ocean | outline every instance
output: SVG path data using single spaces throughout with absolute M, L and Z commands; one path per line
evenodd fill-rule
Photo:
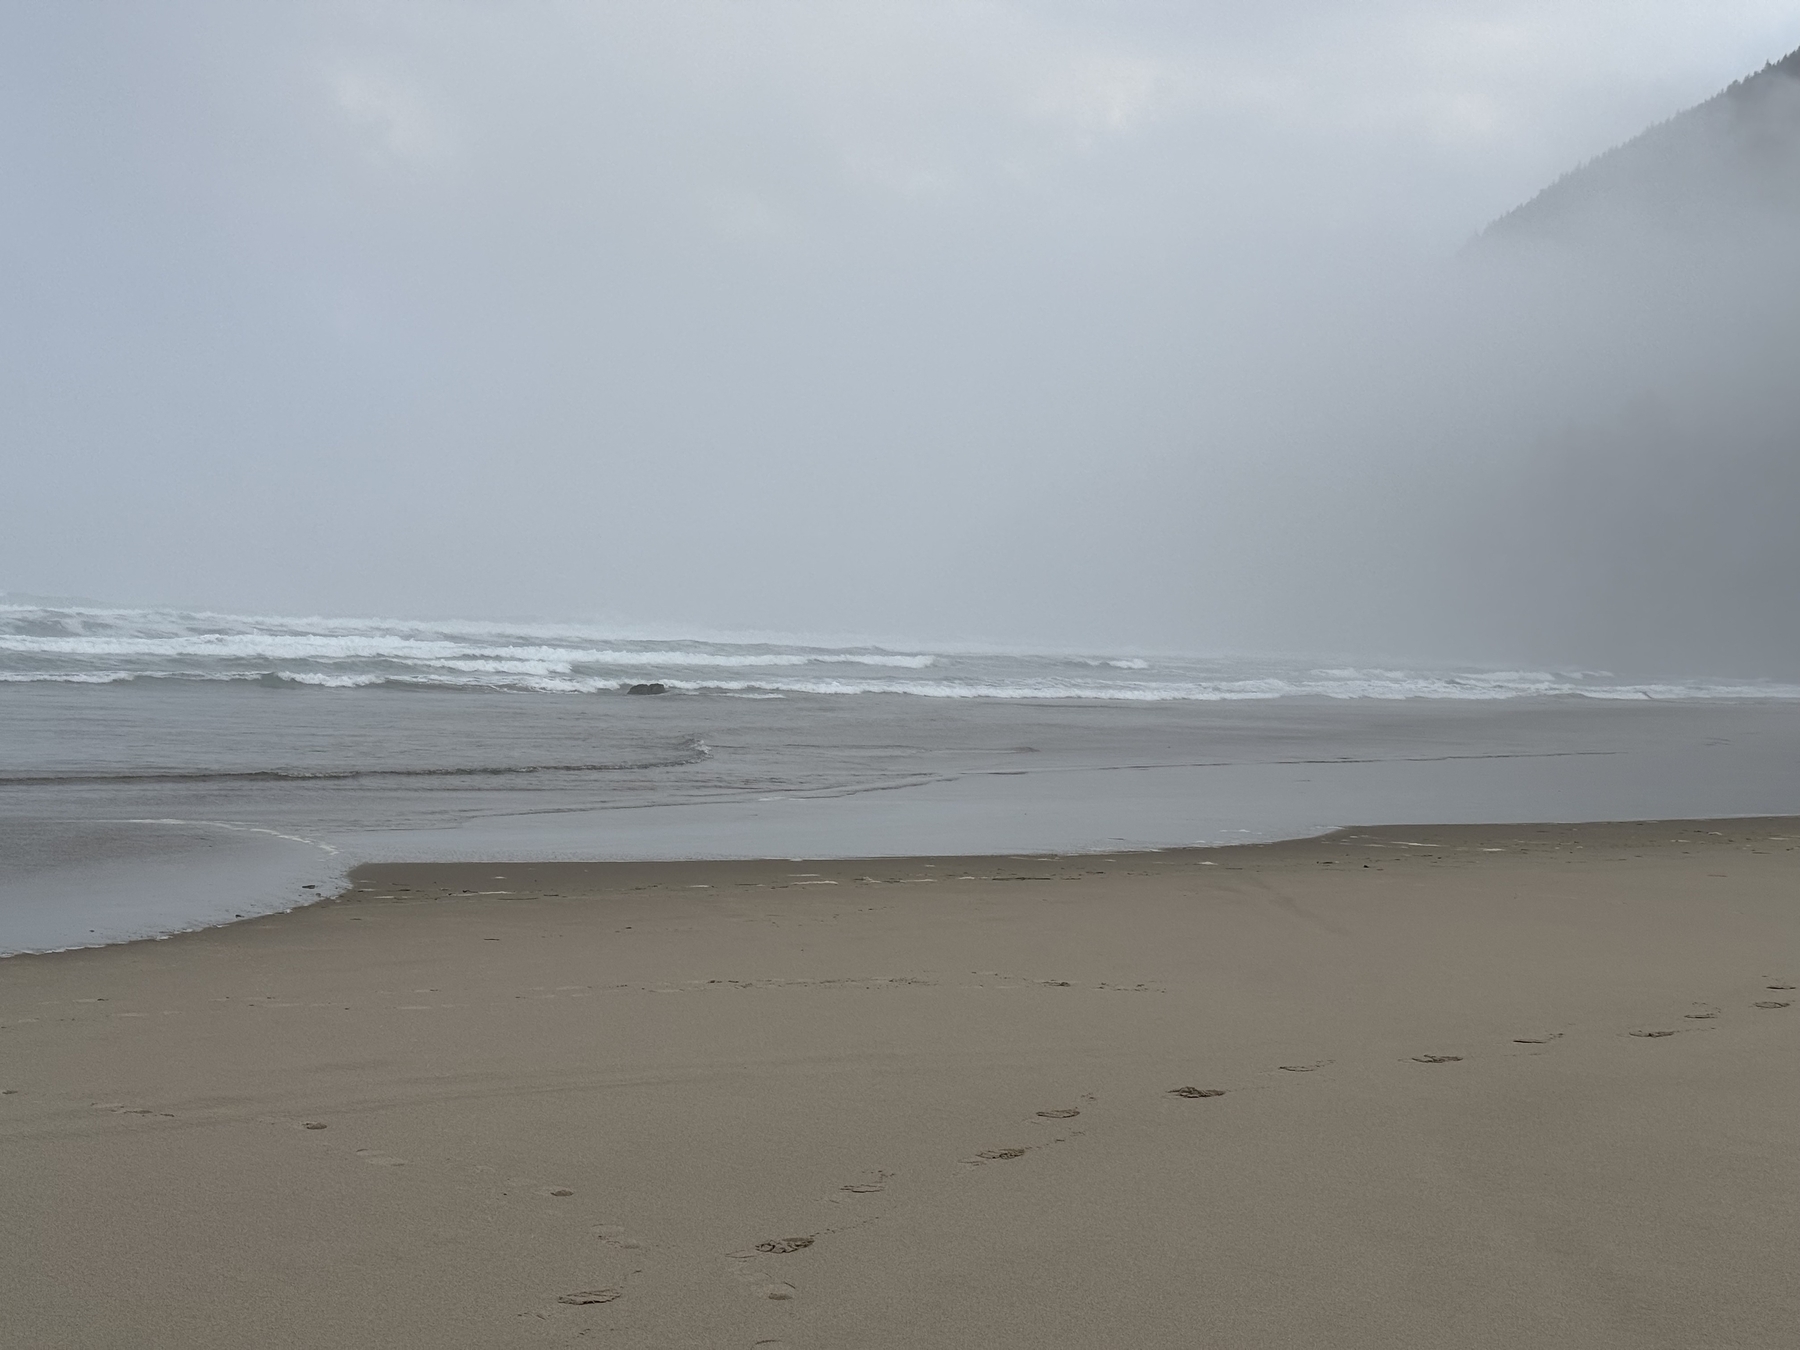
M 1287 660 L 1102 654 L 1051 654 L 762 641 L 670 639 L 583 625 L 265 617 L 172 611 L 0 605 L 0 683 L 134 684 L 149 682 L 238 682 L 326 689 L 390 688 L 566 694 L 611 694 L 641 683 L 662 683 L 671 693 L 762 698 L 796 695 L 896 694 L 927 698 L 1157 702 L 1251 700 L 1313 696 L 1343 699 L 1501 699 L 1571 695 L 1597 699 L 1762 698 L 1800 699 L 1800 685 L 1750 681 L 1640 682 L 1591 671 L 1361 668 Z
M 1352 823 L 1694 817 L 1800 813 L 1800 685 L 1742 680 L 1634 681 L 1595 671 L 1374 668 L 1286 659 L 981 651 L 935 646 L 656 635 L 596 625 L 271 617 L 39 604 L 0 605 L 0 953 L 140 939 L 291 907 L 340 889 L 351 865 L 379 859 L 794 857 L 1101 851 L 1228 843 L 1313 833 Z

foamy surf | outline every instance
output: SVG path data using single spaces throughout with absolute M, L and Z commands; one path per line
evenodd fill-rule
M 672 694 L 750 697 L 902 695 L 922 698 L 1026 701 L 1211 702 L 1305 698 L 1348 700 L 1479 700 L 1574 697 L 1613 700 L 1800 699 L 1800 685 L 1745 680 L 1631 681 L 1594 671 L 1368 668 L 1268 659 L 1089 653 L 974 652 L 642 637 L 590 625 L 269 617 L 178 611 L 0 605 L 0 683 L 254 682 L 277 688 L 496 690 L 541 694 L 604 694 L 656 683 Z

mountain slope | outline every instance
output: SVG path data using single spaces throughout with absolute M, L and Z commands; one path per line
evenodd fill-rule
M 1800 49 L 1711 98 L 1582 165 L 1486 228 L 1482 238 L 1586 235 L 1614 227 L 1626 218 L 1665 228 L 1701 227 L 1746 212 L 1800 217 Z

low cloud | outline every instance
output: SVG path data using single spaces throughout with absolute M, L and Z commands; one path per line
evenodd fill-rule
M 526 615 L 1007 642 L 1704 665 L 1739 674 L 1797 659 L 1781 594 L 1792 561 L 1766 503 L 1785 488 L 1780 381 L 1795 278 L 1773 232 L 1737 208 L 1680 241 L 1647 206 L 1628 206 L 1601 248 L 1554 240 L 1464 255 L 1472 235 L 1562 172 L 1795 44 L 1777 5 L 1415 4 L 1145 4 L 644 4 L 120 7 L 105 25 L 63 6 L 7 14 L 1 238 L 29 264 L 8 282 L 9 471 L 0 583 L 14 589 L 259 610 Z M 1644 523 L 1674 511 L 1680 547 Z

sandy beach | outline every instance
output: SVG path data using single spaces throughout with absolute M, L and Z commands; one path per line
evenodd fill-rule
M 1630 1350 L 1790 1346 L 1800 1312 L 1800 819 L 1615 825 L 1361 828 L 1283 845 L 1138 854 L 814 862 L 382 865 L 358 869 L 345 896 L 301 910 L 154 942 L 0 960 L 0 1342 L 23 1347 L 502 1347 L 568 1343 L 637 1347 L 1559 1347 Z
M 247 4 L 170 0 L 156 5 L 0 4 L 0 177 L 11 256 L 0 533 L 0 1350 L 1800 1350 L 1800 248 L 1800 5 L 979 4 Z

